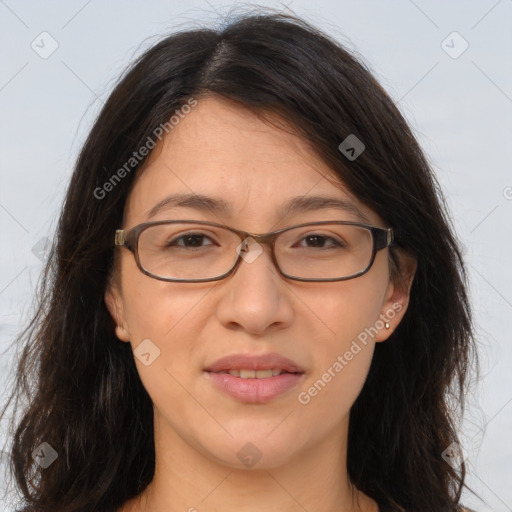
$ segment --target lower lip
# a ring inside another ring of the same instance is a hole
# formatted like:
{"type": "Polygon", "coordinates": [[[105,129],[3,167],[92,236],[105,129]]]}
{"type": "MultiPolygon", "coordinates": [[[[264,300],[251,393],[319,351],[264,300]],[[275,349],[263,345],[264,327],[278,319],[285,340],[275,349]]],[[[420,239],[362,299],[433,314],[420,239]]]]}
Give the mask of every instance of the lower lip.
{"type": "Polygon", "coordinates": [[[261,379],[252,378],[248,379],[233,376],[227,373],[220,373],[206,372],[216,387],[220,390],[239,401],[247,403],[265,403],[294,388],[302,378],[304,374],[285,373],[272,377],[261,379]]]}

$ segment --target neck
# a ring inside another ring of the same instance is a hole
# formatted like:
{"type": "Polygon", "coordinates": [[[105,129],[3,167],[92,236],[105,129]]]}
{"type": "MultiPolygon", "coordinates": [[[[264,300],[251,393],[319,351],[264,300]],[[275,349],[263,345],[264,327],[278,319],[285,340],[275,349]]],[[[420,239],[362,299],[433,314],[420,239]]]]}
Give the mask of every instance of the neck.
{"type": "Polygon", "coordinates": [[[316,444],[301,451],[283,463],[272,465],[263,469],[239,469],[228,466],[201,451],[201,447],[192,447],[183,439],[155,412],[155,472],[153,480],[143,493],[127,503],[119,512],[175,512],[179,511],[196,512],[220,510],[224,512],[258,512],[262,510],[278,512],[295,512],[299,510],[321,510],[327,512],[379,512],[375,501],[365,495],[351,484],[346,469],[346,441],[348,430],[348,419],[339,431],[327,436],[321,445],[316,444]]]}
{"type": "Polygon", "coordinates": [[[295,512],[299,510],[321,510],[325,512],[378,512],[378,504],[351,484],[346,469],[346,442],[341,444],[340,439],[346,440],[348,421],[336,435],[328,436],[321,445],[317,444],[301,451],[286,462],[262,469],[239,469],[227,466],[201,452],[200,447],[192,447],[164,422],[155,415],[155,472],[153,480],[143,493],[126,504],[119,512],[173,512],[177,511],[198,512],[220,510],[224,512],[259,512],[263,510],[275,512],[295,512]]]}

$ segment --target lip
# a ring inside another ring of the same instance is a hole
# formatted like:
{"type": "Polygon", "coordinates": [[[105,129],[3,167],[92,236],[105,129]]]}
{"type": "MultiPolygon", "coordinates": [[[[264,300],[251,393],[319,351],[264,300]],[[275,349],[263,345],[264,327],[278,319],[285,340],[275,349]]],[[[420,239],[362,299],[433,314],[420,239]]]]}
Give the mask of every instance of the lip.
{"type": "Polygon", "coordinates": [[[290,359],[275,353],[267,353],[254,355],[246,354],[236,354],[224,357],[216,361],[204,370],[212,373],[237,369],[241,369],[262,370],[276,368],[292,373],[304,373],[304,371],[300,366],[290,359]]]}
{"type": "Polygon", "coordinates": [[[304,370],[295,362],[276,353],[268,353],[260,355],[237,354],[221,358],[204,370],[205,374],[213,385],[220,391],[230,396],[236,400],[245,403],[260,404],[268,402],[296,387],[304,377],[304,370]],[[249,369],[256,370],[263,370],[277,368],[287,373],[261,379],[255,378],[244,378],[233,376],[228,373],[219,373],[231,370],[249,369]]]}

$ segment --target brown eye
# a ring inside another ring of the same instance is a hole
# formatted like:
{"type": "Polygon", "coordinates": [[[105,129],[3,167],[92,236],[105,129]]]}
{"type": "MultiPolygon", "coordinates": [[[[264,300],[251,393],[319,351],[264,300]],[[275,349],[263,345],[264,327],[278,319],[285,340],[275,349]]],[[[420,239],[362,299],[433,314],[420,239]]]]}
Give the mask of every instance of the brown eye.
{"type": "Polygon", "coordinates": [[[170,241],[167,245],[169,247],[173,247],[177,246],[186,248],[190,247],[194,248],[212,244],[204,244],[204,242],[211,239],[203,234],[186,234],[178,237],[170,241]]]}

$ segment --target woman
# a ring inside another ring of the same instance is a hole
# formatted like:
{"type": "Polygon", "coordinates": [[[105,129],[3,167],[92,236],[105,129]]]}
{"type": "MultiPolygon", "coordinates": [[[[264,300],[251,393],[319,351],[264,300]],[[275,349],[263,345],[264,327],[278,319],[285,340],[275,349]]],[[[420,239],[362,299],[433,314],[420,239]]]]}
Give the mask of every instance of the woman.
{"type": "Polygon", "coordinates": [[[25,336],[26,346],[18,368],[15,398],[27,391],[30,402],[14,432],[11,458],[16,482],[24,497],[24,510],[141,512],[237,510],[314,511],[456,511],[464,482],[464,464],[458,452],[454,395],[462,408],[473,341],[463,261],[431,169],[398,109],[364,66],[336,42],[298,18],[278,14],[246,16],[221,30],[193,30],[171,35],[147,51],[127,72],[109,97],[80,153],[68,190],[41,293],[41,305],[25,336]]]}

